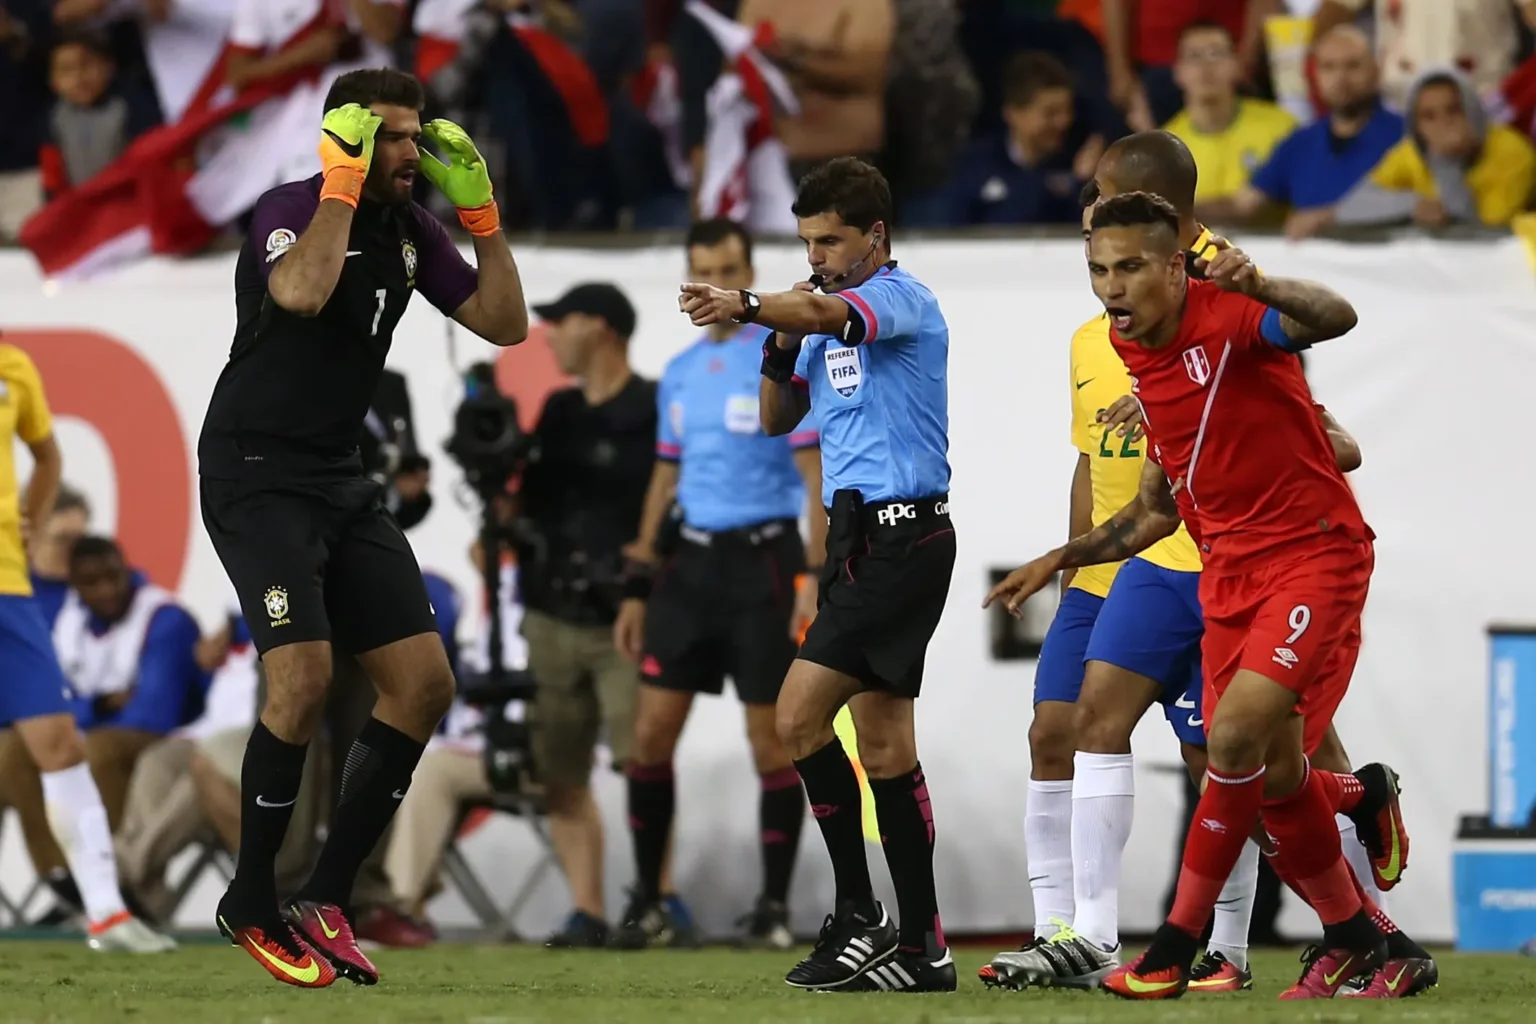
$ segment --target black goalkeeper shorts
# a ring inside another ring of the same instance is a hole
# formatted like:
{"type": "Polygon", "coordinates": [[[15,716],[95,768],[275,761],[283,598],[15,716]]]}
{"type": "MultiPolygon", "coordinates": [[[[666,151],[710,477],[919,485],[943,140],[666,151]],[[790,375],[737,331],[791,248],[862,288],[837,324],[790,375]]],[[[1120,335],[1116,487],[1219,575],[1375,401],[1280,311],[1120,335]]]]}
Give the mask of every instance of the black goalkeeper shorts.
{"type": "Polygon", "coordinates": [[[418,634],[437,632],[436,620],[413,550],[385,504],[383,486],[367,478],[359,476],[298,482],[238,481],[201,477],[200,494],[204,525],[233,585],[257,650],[263,654],[274,648],[303,641],[331,641],[344,653],[357,655],[418,634]]]}

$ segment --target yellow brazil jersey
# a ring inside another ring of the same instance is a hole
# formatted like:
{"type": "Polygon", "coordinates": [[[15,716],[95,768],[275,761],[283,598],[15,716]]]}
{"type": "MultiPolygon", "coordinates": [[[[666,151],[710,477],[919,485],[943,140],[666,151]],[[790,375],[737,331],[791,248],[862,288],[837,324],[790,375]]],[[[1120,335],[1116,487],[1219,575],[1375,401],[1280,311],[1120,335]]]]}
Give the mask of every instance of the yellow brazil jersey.
{"type": "Polygon", "coordinates": [[[30,445],[47,439],[52,433],[51,416],[36,367],[24,351],[9,344],[0,344],[0,595],[30,595],[32,591],[20,528],[21,504],[14,454],[15,438],[30,445]]]}
{"type": "MultiPolygon", "coordinates": [[[[1536,149],[1523,134],[1507,126],[1500,125],[1490,128],[1477,160],[1466,173],[1466,183],[1474,198],[1480,221],[1489,226],[1507,226],[1516,215],[1525,209],[1536,184],[1536,149]]],[[[1409,138],[1401,141],[1388,151],[1370,174],[1371,181],[1382,188],[1398,191],[1410,191],[1423,198],[1439,198],[1436,181],[1413,140],[1409,138]]]]}
{"type": "Polygon", "coordinates": [[[1179,137],[1189,148],[1195,160],[1198,173],[1196,200],[1202,202],[1231,197],[1247,186],[1253,173],[1267,160],[1274,148],[1296,128],[1296,121],[1290,113],[1273,103],[1245,98],[1239,100],[1236,117],[1223,131],[1206,134],[1195,129],[1186,111],[1182,111],[1165,125],[1165,130],[1179,137]]]}
{"type": "MultiPolygon", "coordinates": [[[[1146,440],[1135,442],[1116,436],[1113,429],[1096,423],[1098,413],[1132,391],[1129,374],[1110,342],[1108,315],[1101,315],[1077,329],[1071,341],[1072,445],[1089,458],[1093,497],[1092,521],[1097,526],[1125,507],[1137,496],[1145,457],[1146,440]]],[[[1140,557],[1171,570],[1199,572],[1201,568],[1200,554],[1182,523],[1177,532],[1143,552],[1140,557]]],[[[1106,596],[1120,565],[1116,564],[1086,567],[1076,573],[1071,586],[1098,596],[1106,596]]]]}

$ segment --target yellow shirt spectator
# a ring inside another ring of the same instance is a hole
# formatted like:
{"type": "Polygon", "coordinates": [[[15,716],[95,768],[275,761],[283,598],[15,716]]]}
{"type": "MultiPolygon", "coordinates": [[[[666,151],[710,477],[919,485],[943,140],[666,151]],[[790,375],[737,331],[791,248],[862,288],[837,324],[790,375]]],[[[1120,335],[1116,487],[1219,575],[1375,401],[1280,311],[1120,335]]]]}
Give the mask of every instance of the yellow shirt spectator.
{"type": "Polygon", "coordinates": [[[1198,168],[1197,203],[1229,198],[1247,186],[1254,171],[1266,161],[1273,149],[1296,128],[1297,122],[1289,112],[1270,102],[1241,97],[1238,101],[1236,114],[1228,126],[1220,132],[1207,133],[1196,130],[1187,111],[1182,111],[1165,125],[1165,130],[1179,137],[1190,149],[1198,168]]]}
{"type": "MultiPolygon", "coordinates": [[[[1484,225],[1507,226],[1515,215],[1525,209],[1536,183],[1536,149],[1522,134],[1507,126],[1490,127],[1476,160],[1465,174],[1466,184],[1474,199],[1478,216],[1484,225]]],[[[1411,192],[1423,198],[1440,199],[1436,179],[1412,138],[1405,138],[1387,152],[1370,176],[1372,183],[1389,190],[1411,192]]]]}

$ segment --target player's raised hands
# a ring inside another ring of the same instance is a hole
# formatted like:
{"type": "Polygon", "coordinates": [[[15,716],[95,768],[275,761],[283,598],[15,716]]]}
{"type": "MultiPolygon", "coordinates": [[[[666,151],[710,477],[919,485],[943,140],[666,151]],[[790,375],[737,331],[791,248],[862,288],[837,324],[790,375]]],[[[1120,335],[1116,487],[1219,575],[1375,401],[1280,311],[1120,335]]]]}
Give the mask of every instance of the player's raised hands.
{"type": "Polygon", "coordinates": [[[1215,249],[1215,254],[1209,258],[1196,258],[1195,265],[1206,277],[1223,290],[1252,296],[1256,292],[1261,281],[1261,275],[1249,256],[1242,250],[1233,246],[1227,239],[1212,235],[1209,246],[1215,249]]]}
{"type": "Polygon", "coordinates": [[[1144,435],[1143,424],[1144,414],[1140,403],[1134,396],[1126,395],[1118,399],[1106,409],[1099,411],[1096,418],[1098,423],[1103,424],[1114,430],[1119,437],[1129,436],[1131,441],[1139,441],[1144,435]]]}
{"type": "Polygon", "coordinates": [[[746,311],[745,303],[739,291],[721,289],[710,285],[698,283],[685,283],[680,287],[679,304],[680,311],[688,315],[694,326],[706,326],[731,321],[744,315],[746,311]]]}
{"type": "Polygon", "coordinates": [[[363,180],[370,166],[375,144],[375,135],[383,119],[357,103],[349,103],[326,112],[322,122],[322,134],[319,149],[323,172],[328,181],[334,172],[341,172],[347,178],[355,178],[356,192],[360,194],[363,180]]]}
{"type": "Polygon", "coordinates": [[[470,137],[461,126],[446,119],[434,119],[422,128],[422,135],[444,154],[446,160],[441,160],[425,149],[420,153],[421,171],[458,209],[474,209],[485,205],[492,200],[492,187],[485,161],[470,137]]]}
{"type": "Polygon", "coordinates": [[[1045,587],[1055,575],[1059,568],[1055,552],[1038,558],[1015,570],[990,590],[983,602],[982,608],[990,607],[997,600],[1003,600],[1007,611],[1016,618],[1020,616],[1020,609],[1027,599],[1045,587]]]}

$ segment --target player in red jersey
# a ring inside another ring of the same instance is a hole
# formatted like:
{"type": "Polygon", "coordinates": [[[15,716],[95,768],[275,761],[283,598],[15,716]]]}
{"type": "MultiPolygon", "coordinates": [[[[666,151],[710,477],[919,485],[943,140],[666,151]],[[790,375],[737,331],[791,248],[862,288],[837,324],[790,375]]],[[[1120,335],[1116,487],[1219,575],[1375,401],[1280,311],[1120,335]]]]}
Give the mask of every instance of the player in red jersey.
{"type": "Polygon", "coordinates": [[[1356,780],[1309,768],[1305,753],[1321,740],[1346,689],[1358,649],[1360,619],[1373,561],[1372,536],[1338,468],[1298,362],[1290,353],[1351,330],[1356,316],[1349,303],[1321,285],[1261,276],[1242,252],[1220,241],[1201,281],[1189,280],[1178,239],[1179,215],[1166,201],[1146,193],[1128,193],[1101,202],[1093,217],[1088,256],[1094,288],[1112,318],[1112,341],[1131,374],[1161,470],[1149,463],[1141,498],[1101,527],[1017,571],[989,594],[1015,607],[1061,568],[1122,559],[1171,532],[1181,517],[1190,524],[1201,548],[1209,781],[1190,829],[1174,910],[1147,952],[1104,979],[1107,990],[1132,998],[1170,998],[1184,993],[1203,926],[1254,822],[1262,815],[1280,873],[1293,881],[1324,920],[1325,942],[1284,998],[1332,997],[1352,977],[1373,973],[1387,955],[1382,935],[1362,905],[1333,821],[1356,780]]]}

